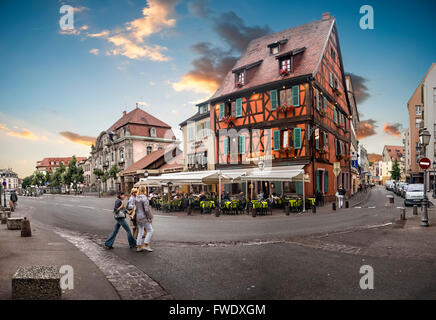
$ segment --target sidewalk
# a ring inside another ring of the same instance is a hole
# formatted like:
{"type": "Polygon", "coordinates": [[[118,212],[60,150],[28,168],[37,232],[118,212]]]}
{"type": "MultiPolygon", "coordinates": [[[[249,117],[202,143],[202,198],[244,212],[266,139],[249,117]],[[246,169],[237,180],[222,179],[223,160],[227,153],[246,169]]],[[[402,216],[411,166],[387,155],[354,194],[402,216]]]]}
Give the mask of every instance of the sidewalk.
{"type": "MultiPolygon", "coordinates": [[[[89,299],[100,300],[115,299],[119,299],[119,295],[103,274],[89,258],[73,245],[50,230],[40,228],[31,223],[32,231],[32,237],[22,239],[20,230],[7,230],[6,224],[0,225],[0,300],[11,299],[11,280],[14,273],[20,266],[41,265],[55,265],[59,267],[63,265],[69,265],[73,267],[74,273],[74,290],[63,291],[62,299],[66,300],[89,299]]],[[[18,207],[16,212],[12,213],[12,217],[17,217],[26,216],[26,212],[18,207]]]]}

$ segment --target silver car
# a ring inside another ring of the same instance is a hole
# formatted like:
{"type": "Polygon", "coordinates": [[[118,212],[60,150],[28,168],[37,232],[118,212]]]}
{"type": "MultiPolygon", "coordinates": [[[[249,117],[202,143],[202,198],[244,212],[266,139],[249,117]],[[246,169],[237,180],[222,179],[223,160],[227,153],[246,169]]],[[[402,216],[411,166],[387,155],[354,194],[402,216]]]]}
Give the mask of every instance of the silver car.
{"type": "Polygon", "coordinates": [[[405,192],[405,197],[404,202],[405,206],[417,204],[418,205],[420,205],[424,198],[424,188],[423,184],[409,184],[406,191],[405,192]]]}

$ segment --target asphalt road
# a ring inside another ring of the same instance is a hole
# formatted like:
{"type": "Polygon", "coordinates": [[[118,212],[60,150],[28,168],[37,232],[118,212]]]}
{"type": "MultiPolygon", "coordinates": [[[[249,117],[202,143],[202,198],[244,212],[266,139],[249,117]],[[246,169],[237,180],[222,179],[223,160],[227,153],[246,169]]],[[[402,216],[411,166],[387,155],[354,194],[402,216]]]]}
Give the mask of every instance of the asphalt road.
{"type": "MultiPolygon", "coordinates": [[[[298,240],[312,235],[348,231],[352,236],[354,229],[361,229],[390,222],[399,213],[395,210],[384,210],[387,191],[380,187],[373,191],[367,203],[355,208],[340,210],[334,213],[313,215],[260,217],[254,218],[247,216],[239,217],[187,216],[173,217],[156,213],[153,224],[156,231],[153,240],[154,253],[137,253],[127,249],[124,231],[120,232],[116,246],[112,252],[145,272],[175,297],[181,299],[391,299],[436,298],[436,270],[434,261],[395,257],[380,257],[361,254],[353,246],[322,248],[306,245],[298,240]],[[361,265],[372,265],[375,273],[375,290],[362,290],[359,286],[361,265]]],[[[114,199],[106,199],[59,196],[47,196],[34,199],[20,199],[20,205],[31,209],[33,220],[48,226],[88,233],[103,239],[109,234],[113,226],[112,207],[114,199]]],[[[401,199],[396,197],[396,205],[401,206],[401,199]]]]}

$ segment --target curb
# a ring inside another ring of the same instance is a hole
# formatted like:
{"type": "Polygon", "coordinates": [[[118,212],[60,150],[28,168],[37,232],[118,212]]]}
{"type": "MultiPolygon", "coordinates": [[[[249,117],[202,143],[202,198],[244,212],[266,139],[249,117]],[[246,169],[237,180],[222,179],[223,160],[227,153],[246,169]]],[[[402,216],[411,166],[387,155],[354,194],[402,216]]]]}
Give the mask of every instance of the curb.
{"type": "Polygon", "coordinates": [[[354,207],[364,202],[368,201],[369,198],[372,192],[372,190],[370,190],[365,198],[350,206],[353,207],[354,207]]]}

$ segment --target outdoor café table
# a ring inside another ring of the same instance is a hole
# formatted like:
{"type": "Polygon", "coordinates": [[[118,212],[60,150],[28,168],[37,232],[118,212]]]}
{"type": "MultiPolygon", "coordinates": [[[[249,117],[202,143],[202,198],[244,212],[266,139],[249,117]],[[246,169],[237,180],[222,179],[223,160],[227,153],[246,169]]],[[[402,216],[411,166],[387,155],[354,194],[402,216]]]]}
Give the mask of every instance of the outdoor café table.
{"type": "Polygon", "coordinates": [[[306,200],[311,204],[309,205],[314,206],[315,204],[316,199],[314,198],[306,198],[306,200]]]}

